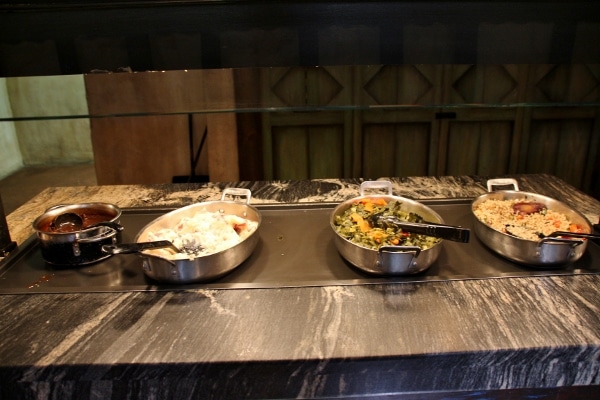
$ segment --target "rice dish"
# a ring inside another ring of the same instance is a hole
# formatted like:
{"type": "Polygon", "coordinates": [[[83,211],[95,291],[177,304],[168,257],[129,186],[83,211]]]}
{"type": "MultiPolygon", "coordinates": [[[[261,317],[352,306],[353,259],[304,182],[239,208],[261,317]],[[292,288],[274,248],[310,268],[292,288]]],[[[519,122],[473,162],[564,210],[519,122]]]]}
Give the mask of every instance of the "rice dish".
{"type": "Polygon", "coordinates": [[[169,248],[149,250],[145,253],[156,255],[169,259],[191,259],[216,253],[232,247],[238,244],[253,233],[258,228],[258,222],[247,219],[234,215],[225,215],[219,212],[199,212],[191,217],[184,217],[171,229],[167,228],[148,232],[149,241],[167,240],[172,242],[176,247],[182,250],[186,248],[191,250],[176,253],[169,248]]]}
{"type": "Polygon", "coordinates": [[[489,199],[477,205],[473,210],[476,217],[481,221],[494,229],[503,233],[512,235],[527,240],[538,241],[543,237],[557,231],[566,231],[575,232],[581,229],[580,227],[571,223],[567,217],[562,213],[551,210],[544,207],[530,212],[519,212],[519,205],[524,204],[534,204],[523,198],[519,199],[501,200],[489,199]]]}

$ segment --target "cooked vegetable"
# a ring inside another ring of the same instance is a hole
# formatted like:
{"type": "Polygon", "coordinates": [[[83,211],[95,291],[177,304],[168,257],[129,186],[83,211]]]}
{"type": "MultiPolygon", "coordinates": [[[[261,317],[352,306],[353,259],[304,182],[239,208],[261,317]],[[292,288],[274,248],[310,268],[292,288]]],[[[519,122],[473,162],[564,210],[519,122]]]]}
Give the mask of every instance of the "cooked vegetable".
{"type": "Polygon", "coordinates": [[[343,237],[360,246],[372,249],[378,249],[382,246],[417,246],[424,250],[430,248],[441,240],[440,239],[420,234],[405,232],[398,228],[393,227],[381,228],[369,225],[368,219],[371,215],[380,213],[384,216],[394,216],[402,220],[412,222],[425,222],[422,216],[413,212],[407,212],[401,209],[401,202],[393,201],[388,202],[383,198],[373,197],[358,200],[342,214],[335,217],[334,223],[336,232],[343,237]]]}

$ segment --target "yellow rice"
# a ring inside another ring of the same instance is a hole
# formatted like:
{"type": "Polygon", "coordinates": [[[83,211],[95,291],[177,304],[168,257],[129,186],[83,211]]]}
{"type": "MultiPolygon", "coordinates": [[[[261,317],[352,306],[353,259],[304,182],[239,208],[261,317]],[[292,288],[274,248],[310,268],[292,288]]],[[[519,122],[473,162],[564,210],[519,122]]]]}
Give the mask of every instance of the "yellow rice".
{"type": "Polygon", "coordinates": [[[473,210],[477,218],[494,229],[503,233],[507,233],[507,225],[511,234],[520,237],[524,239],[536,241],[540,240],[540,234],[545,236],[557,231],[569,231],[570,222],[564,214],[549,209],[544,212],[538,212],[524,215],[520,215],[513,210],[513,204],[521,202],[529,202],[524,198],[519,199],[503,200],[488,199],[480,204],[473,210]]]}

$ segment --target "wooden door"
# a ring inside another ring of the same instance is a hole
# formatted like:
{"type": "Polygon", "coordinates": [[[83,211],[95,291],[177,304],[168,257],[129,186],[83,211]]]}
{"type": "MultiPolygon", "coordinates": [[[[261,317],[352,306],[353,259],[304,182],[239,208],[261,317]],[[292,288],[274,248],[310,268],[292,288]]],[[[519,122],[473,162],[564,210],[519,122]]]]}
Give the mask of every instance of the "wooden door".
{"type": "Polygon", "coordinates": [[[350,177],[352,165],[352,111],[342,109],[351,104],[352,78],[352,67],[310,68],[295,67],[262,69],[262,83],[263,103],[283,110],[284,111],[262,113],[263,149],[263,160],[265,179],[297,179],[350,177]],[[313,111],[321,105],[332,107],[339,106],[342,111],[313,111]]]}
{"type": "Polygon", "coordinates": [[[562,106],[530,107],[525,110],[526,125],[520,146],[522,150],[519,159],[518,171],[524,173],[547,173],[555,175],[578,188],[590,193],[596,193],[600,184],[600,171],[597,166],[600,153],[600,108],[586,105],[597,103],[600,99],[600,65],[590,65],[575,64],[571,65],[530,65],[528,84],[528,96],[531,103],[540,105],[547,104],[558,104],[562,106]]]}
{"type": "Polygon", "coordinates": [[[451,105],[456,104],[456,108],[447,108],[442,112],[446,116],[440,124],[439,156],[437,162],[436,175],[480,175],[495,176],[516,172],[520,141],[523,133],[523,111],[517,107],[503,107],[503,105],[517,104],[525,99],[526,93],[525,81],[527,74],[527,66],[505,65],[451,65],[444,68],[444,77],[442,103],[451,105]]]}
{"type": "Polygon", "coordinates": [[[277,108],[287,105],[338,106],[341,111],[321,110],[262,113],[263,147],[266,178],[299,179],[314,177],[368,177],[423,175],[482,175],[491,177],[519,173],[551,173],[588,192],[600,185],[598,163],[600,140],[599,107],[589,106],[600,101],[600,66],[589,65],[411,65],[326,68],[272,69],[262,76],[263,100],[277,108]]]}
{"type": "Polygon", "coordinates": [[[376,178],[391,176],[420,176],[434,174],[439,138],[439,122],[435,117],[437,109],[428,105],[438,104],[441,96],[441,67],[433,65],[396,65],[392,66],[368,66],[357,68],[355,83],[355,102],[364,106],[355,112],[353,131],[354,131],[353,176],[376,178]]]}

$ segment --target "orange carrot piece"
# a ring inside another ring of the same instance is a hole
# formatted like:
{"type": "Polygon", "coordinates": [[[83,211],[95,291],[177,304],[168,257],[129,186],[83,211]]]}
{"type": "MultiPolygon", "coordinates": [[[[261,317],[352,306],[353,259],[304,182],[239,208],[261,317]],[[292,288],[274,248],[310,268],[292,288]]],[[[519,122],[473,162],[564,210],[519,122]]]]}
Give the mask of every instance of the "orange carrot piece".
{"type": "Polygon", "coordinates": [[[570,224],[569,228],[569,232],[579,233],[583,233],[583,229],[580,225],[576,224],[570,224]]]}
{"type": "Polygon", "coordinates": [[[362,218],[359,214],[355,213],[354,213],[352,214],[351,215],[351,219],[355,222],[356,222],[362,232],[367,232],[370,228],[370,227],[367,221],[362,218]]]}

